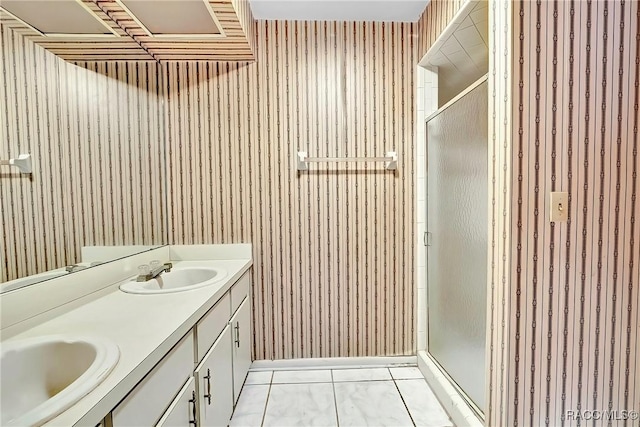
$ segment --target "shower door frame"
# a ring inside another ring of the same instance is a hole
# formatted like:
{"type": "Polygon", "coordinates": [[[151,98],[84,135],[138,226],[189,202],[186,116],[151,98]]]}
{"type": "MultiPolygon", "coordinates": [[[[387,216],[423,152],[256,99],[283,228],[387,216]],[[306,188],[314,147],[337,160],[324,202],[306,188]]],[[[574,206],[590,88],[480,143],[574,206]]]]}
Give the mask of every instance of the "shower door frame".
{"type": "MultiPolygon", "coordinates": [[[[433,355],[429,352],[429,304],[428,300],[429,278],[429,255],[430,237],[431,233],[428,228],[429,220],[429,173],[428,169],[429,163],[428,128],[428,122],[440,114],[482,84],[488,81],[488,74],[485,74],[454,97],[425,118],[423,123],[424,129],[424,140],[420,142],[425,144],[426,161],[424,167],[426,168],[425,175],[425,200],[424,204],[425,214],[425,232],[423,238],[424,247],[428,248],[424,252],[426,271],[424,278],[425,282],[426,297],[425,338],[425,351],[426,355],[438,368],[463,399],[476,414],[480,419],[485,420],[485,413],[467,394],[457,383],[433,355]]],[[[485,317],[485,338],[486,345],[484,350],[488,358],[489,334],[489,324],[488,313],[485,317]]],[[[487,256],[490,254],[490,242],[487,238],[487,256]]],[[[490,224],[487,222],[487,237],[490,235],[490,224]]],[[[489,283],[488,279],[486,283],[487,289],[487,297],[489,294],[489,283]]],[[[490,160],[487,155],[487,166],[490,166],[490,160]]],[[[491,207],[490,200],[488,200],[488,210],[491,207]]],[[[489,359],[485,357],[485,365],[488,363],[489,359]]],[[[489,140],[489,134],[486,139],[489,140]]],[[[488,115],[489,109],[486,110],[488,115]]],[[[488,395],[484,397],[488,399],[488,395]]]]}

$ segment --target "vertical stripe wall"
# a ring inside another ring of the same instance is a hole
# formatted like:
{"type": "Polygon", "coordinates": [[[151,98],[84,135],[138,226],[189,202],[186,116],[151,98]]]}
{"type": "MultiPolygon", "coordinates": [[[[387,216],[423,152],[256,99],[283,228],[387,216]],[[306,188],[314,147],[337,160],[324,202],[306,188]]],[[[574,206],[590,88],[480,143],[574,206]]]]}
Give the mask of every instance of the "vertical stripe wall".
{"type": "Polygon", "coordinates": [[[638,346],[640,295],[638,208],[638,115],[640,71],[639,9],[636,1],[496,1],[491,8],[492,43],[490,104],[492,156],[489,160],[493,177],[492,238],[490,286],[489,392],[488,425],[538,426],[581,425],[635,425],[635,420],[576,420],[575,413],[592,410],[607,411],[639,410],[640,406],[638,346]],[[550,191],[569,192],[568,223],[550,223],[550,191]]]}
{"type": "Polygon", "coordinates": [[[512,38],[512,0],[494,0],[489,6],[489,49],[490,53],[488,78],[489,154],[488,162],[489,178],[489,236],[487,292],[487,328],[486,361],[487,406],[485,410],[486,426],[506,426],[510,404],[509,394],[513,381],[508,375],[510,360],[509,348],[507,344],[511,331],[508,314],[511,307],[511,286],[509,281],[511,237],[510,233],[511,209],[512,132],[512,38]]]}
{"type": "Polygon", "coordinates": [[[418,54],[417,61],[421,60],[445,29],[454,19],[456,15],[464,5],[471,0],[431,0],[421,15],[418,24],[419,33],[418,44],[418,54]]]}
{"type": "MultiPolygon", "coordinates": [[[[513,87],[511,258],[510,280],[512,293],[510,347],[512,361],[509,371],[511,382],[509,418],[514,425],[559,425],[566,410],[595,409],[640,409],[638,366],[640,229],[637,225],[638,113],[639,52],[638,1],[535,2],[521,1],[513,5],[513,87]],[[549,219],[549,194],[552,190],[569,192],[569,223],[551,223],[549,219]]],[[[569,418],[564,425],[578,425],[569,418]]]]}
{"type": "Polygon", "coordinates": [[[416,63],[415,23],[257,22],[258,59],[252,64],[189,62],[166,65],[166,126],[168,149],[170,209],[169,230],[172,244],[252,242],[254,246],[253,292],[256,359],[413,354],[415,350],[414,265],[414,130],[413,68],[416,63]],[[317,157],[380,156],[393,149],[399,153],[398,171],[385,171],[382,164],[314,164],[308,172],[297,173],[295,159],[298,149],[317,157]]]}
{"type": "Polygon", "coordinates": [[[1,254],[2,262],[0,280],[5,281],[57,268],[78,262],[82,245],[160,244],[166,241],[163,196],[164,174],[164,156],[159,66],[149,62],[113,62],[72,64],[64,61],[8,28],[1,27],[0,62],[3,83],[0,87],[0,158],[7,159],[26,152],[32,155],[33,175],[24,175],[4,165],[0,171],[1,254]]]}

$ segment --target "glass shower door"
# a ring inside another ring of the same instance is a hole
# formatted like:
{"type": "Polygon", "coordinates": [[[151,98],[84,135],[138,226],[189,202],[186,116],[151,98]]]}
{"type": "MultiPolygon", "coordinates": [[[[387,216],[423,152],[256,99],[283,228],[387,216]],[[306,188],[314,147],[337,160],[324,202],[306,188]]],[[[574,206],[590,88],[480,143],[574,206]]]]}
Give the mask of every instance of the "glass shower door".
{"type": "Polygon", "coordinates": [[[427,122],[428,188],[427,226],[430,234],[430,245],[427,250],[428,351],[471,400],[484,412],[485,404],[486,291],[487,285],[488,184],[487,85],[486,80],[442,109],[427,122]]]}

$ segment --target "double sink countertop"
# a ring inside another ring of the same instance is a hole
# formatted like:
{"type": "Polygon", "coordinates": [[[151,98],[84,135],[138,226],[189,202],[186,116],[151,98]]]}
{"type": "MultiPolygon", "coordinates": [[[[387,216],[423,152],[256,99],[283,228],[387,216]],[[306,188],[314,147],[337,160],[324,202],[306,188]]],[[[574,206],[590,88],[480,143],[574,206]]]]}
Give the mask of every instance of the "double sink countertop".
{"type": "Polygon", "coordinates": [[[122,292],[115,283],[112,292],[12,337],[5,342],[57,334],[91,336],[108,339],[118,345],[120,353],[119,360],[111,373],[97,387],[71,407],[47,423],[52,426],[97,425],[145,376],[198,321],[232,286],[252,265],[251,259],[236,259],[232,260],[174,261],[174,267],[212,267],[226,270],[227,276],[219,282],[206,287],[174,293],[142,295],[122,292]]]}

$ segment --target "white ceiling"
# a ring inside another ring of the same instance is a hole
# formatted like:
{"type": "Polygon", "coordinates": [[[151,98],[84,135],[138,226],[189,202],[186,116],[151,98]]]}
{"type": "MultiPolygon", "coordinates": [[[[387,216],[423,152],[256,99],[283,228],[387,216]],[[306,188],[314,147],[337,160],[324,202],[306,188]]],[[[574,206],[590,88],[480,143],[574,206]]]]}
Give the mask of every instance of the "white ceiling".
{"type": "Polygon", "coordinates": [[[255,20],[292,20],[331,21],[373,21],[396,22],[416,22],[430,0],[250,0],[252,10],[255,20]]]}

